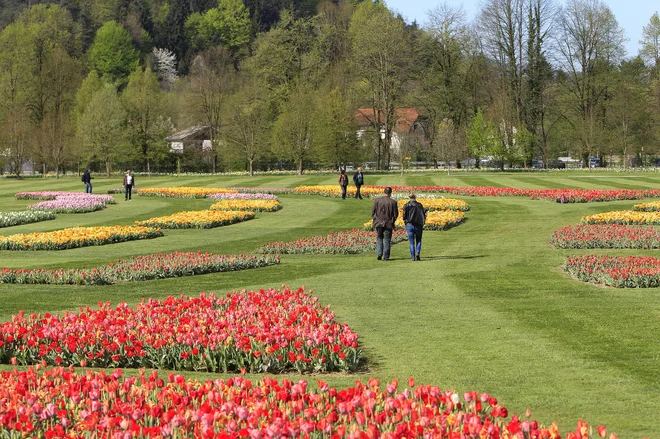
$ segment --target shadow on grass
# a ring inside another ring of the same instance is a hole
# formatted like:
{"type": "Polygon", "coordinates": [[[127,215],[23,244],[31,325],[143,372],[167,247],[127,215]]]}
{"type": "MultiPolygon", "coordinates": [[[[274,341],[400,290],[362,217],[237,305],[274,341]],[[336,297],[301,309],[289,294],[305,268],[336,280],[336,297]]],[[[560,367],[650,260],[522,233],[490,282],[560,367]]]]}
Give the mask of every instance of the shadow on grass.
{"type": "MultiPolygon", "coordinates": [[[[426,256],[422,255],[421,260],[415,262],[422,262],[430,260],[439,260],[460,259],[473,259],[484,258],[490,255],[466,255],[444,256],[426,256]]],[[[395,257],[397,258],[390,257],[387,261],[411,261],[410,257],[395,257]]]]}

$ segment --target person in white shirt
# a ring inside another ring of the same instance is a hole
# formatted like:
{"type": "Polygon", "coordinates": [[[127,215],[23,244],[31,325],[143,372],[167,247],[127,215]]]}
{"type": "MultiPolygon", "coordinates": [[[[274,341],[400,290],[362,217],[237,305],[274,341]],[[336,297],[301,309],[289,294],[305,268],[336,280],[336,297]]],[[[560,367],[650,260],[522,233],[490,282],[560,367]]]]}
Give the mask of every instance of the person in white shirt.
{"type": "Polygon", "coordinates": [[[131,200],[132,190],[132,189],[135,185],[135,179],[131,172],[131,170],[127,170],[124,176],[123,184],[125,189],[125,201],[127,201],[131,200]]]}

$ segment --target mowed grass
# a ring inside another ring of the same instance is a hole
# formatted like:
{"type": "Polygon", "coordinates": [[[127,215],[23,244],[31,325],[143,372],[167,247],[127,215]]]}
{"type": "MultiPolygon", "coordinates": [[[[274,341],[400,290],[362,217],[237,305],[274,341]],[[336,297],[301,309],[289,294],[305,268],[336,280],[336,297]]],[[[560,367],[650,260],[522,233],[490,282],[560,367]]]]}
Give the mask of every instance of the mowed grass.
{"type": "MultiPolygon", "coordinates": [[[[523,414],[528,407],[541,422],[557,421],[563,433],[573,429],[578,419],[604,424],[623,438],[660,437],[660,289],[627,290],[595,287],[572,280],[560,270],[565,255],[590,252],[557,250],[548,245],[554,229],[578,223],[582,215],[632,207],[635,201],[563,205],[520,198],[483,198],[457,197],[467,200],[471,207],[465,224],[445,232],[424,232],[422,262],[410,262],[407,243],[394,245],[390,262],[377,261],[374,254],[322,256],[284,255],[281,265],[255,270],[98,287],[0,285],[0,320],[6,320],[19,311],[55,313],[102,301],[136,303],[143,298],[214,291],[220,294],[237,289],[304,285],[334,310],[339,318],[359,333],[369,368],[361,374],[323,376],[331,385],[344,386],[373,375],[383,381],[414,376],[418,383],[429,383],[461,393],[470,389],[492,394],[513,413],[523,414]]],[[[166,230],[163,238],[54,252],[0,252],[0,266],[16,268],[90,267],[133,255],[176,251],[206,251],[225,254],[253,253],[261,244],[359,227],[370,218],[371,200],[333,199],[310,196],[281,196],[282,211],[258,214],[255,220],[209,230],[166,230]]],[[[535,188],[569,187],[590,188],[660,188],[660,176],[584,173],[559,174],[455,174],[367,175],[367,184],[484,185],[535,188]]],[[[116,194],[117,204],[99,212],[59,216],[53,221],[0,229],[2,235],[79,226],[123,224],[184,210],[206,209],[212,203],[206,200],[165,199],[134,196],[130,203],[116,194]]],[[[292,177],[138,177],[138,187],[187,186],[296,186],[300,184],[336,184],[336,175],[292,177]]],[[[13,193],[29,190],[83,190],[78,179],[44,180],[0,180],[0,211],[21,210],[32,202],[14,200],[13,193]]],[[[98,177],[93,181],[95,194],[121,185],[121,180],[98,177]]],[[[609,254],[657,254],[652,251],[594,251],[609,254]]],[[[187,376],[205,379],[212,375],[192,372],[187,376]]],[[[317,376],[301,376],[315,383],[317,376]]]]}

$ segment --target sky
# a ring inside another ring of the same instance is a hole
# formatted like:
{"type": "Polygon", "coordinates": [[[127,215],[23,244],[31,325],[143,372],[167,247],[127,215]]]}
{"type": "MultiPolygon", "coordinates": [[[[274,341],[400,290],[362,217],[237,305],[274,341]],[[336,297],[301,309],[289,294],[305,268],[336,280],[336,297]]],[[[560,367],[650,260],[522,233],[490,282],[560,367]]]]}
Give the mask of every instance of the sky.
{"type": "MultiPolygon", "coordinates": [[[[656,0],[604,0],[614,14],[619,24],[625,31],[628,40],[626,44],[627,56],[634,56],[638,54],[640,47],[638,43],[642,35],[642,28],[649,23],[651,16],[656,12],[660,12],[660,2],[656,0]]],[[[399,13],[409,22],[416,20],[419,24],[424,25],[427,17],[427,12],[445,1],[443,0],[386,0],[385,2],[390,9],[399,13]]],[[[481,0],[447,0],[447,3],[453,6],[463,6],[470,21],[476,16],[480,10],[481,0]]],[[[564,4],[564,0],[556,0],[560,4],[564,4]]]]}

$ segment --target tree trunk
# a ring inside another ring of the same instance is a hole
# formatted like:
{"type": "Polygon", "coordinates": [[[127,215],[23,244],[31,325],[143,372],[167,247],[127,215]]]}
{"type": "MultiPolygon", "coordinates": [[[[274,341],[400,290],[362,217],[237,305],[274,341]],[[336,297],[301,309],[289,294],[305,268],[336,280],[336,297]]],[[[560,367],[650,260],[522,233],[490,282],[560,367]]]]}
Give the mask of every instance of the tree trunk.
{"type": "Polygon", "coordinates": [[[254,176],[253,163],[253,161],[255,160],[251,159],[249,161],[249,173],[250,177],[252,177],[254,176]]]}
{"type": "Polygon", "coordinates": [[[109,179],[110,175],[110,171],[111,173],[110,166],[110,161],[108,160],[105,161],[106,169],[106,175],[109,179]]]}
{"type": "Polygon", "coordinates": [[[301,176],[303,175],[303,161],[301,158],[298,162],[298,175],[301,176]]]}

